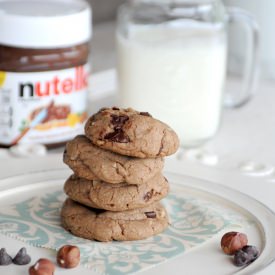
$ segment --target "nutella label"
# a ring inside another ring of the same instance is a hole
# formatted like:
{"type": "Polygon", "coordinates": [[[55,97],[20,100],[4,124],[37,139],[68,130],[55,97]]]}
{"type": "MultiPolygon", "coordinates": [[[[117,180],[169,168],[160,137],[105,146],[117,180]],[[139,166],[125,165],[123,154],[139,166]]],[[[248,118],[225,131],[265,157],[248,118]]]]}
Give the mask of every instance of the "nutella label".
{"type": "Polygon", "coordinates": [[[87,93],[89,69],[88,65],[78,67],[55,71],[24,73],[4,72],[0,70],[0,143],[6,145],[12,145],[18,143],[35,143],[52,144],[66,141],[83,132],[83,124],[87,117],[86,109],[87,105],[87,93]]]}

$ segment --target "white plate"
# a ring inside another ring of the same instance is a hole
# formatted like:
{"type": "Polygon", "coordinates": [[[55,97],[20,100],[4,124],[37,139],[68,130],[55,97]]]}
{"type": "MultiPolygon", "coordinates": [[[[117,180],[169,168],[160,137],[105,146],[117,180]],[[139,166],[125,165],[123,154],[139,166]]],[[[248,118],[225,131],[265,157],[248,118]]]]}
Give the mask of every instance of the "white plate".
{"type": "MultiPolygon", "coordinates": [[[[219,204],[226,207],[234,210],[252,219],[253,221],[249,228],[244,229],[249,237],[250,243],[258,246],[261,250],[261,255],[255,262],[245,268],[238,269],[230,263],[229,257],[224,255],[221,251],[219,245],[220,235],[208,242],[178,257],[144,272],[144,274],[168,274],[172,272],[175,274],[185,274],[189,275],[194,274],[215,275],[240,274],[252,274],[259,270],[263,269],[275,259],[275,215],[272,211],[262,204],[246,195],[220,185],[210,182],[180,175],[166,173],[173,188],[178,188],[176,184],[181,184],[180,190],[193,195],[219,204]]],[[[25,174],[0,180],[0,207],[12,203],[18,202],[50,190],[61,190],[64,181],[72,172],[68,169],[59,169],[61,170],[44,171],[37,173],[25,174]]],[[[31,255],[35,255],[35,258],[46,257],[54,259],[55,252],[45,249],[31,247],[19,241],[0,235],[0,239],[1,247],[6,247],[9,253],[13,255],[23,246],[27,246],[31,255]]],[[[7,267],[0,267],[0,274],[22,275],[26,273],[27,267],[11,265],[7,267]]],[[[94,274],[89,270],[80,267],[72,270],[67,270],[57,269],[56,274],[76,274],[89,275],[94,274]]]]}

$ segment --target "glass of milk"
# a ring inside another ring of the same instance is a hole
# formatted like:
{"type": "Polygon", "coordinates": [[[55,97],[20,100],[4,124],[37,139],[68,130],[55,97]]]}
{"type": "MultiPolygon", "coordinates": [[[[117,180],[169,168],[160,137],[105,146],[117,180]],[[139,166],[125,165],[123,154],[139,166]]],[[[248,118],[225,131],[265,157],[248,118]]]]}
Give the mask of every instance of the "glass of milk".
{"type": "MultiPolygon", "coordinates": [[[[251,24],[251,18],[243,11],[231,9],[230,13],[226,11],[220,0],[132,0],[125,3],[119,10],[118,17],[117,37],[119,104],[123,107],[131,107],[141,111],[148,111],[155,117],[169,124],[180,136],[182,146],[187,147],[198,146],[213,137],[219,127],[224,97],[224,85],[226,73],[227,45],[227,22],[236,21],[246,24],[250,37],[256,37],[257,31],[255,25],[251,24]]],[[[243,97],[226,99],[231,106],[242,105],[250,96],[250,89],[247,88],[243,97]]],[[[244,82],[251,82],[254,75],[253,66],[250,66],[245,73],[244,82]]],[[[256,39],[252,39],[253,43],[250,63],[255,59],[256,39]]],[[[244,86],[250,88],[248,84],[244,86]]]]}

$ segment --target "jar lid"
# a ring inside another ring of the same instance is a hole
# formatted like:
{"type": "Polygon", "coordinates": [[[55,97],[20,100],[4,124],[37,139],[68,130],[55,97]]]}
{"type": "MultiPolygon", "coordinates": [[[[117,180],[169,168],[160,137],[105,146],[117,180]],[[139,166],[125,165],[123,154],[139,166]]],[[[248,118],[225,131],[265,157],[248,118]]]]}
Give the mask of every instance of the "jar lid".
{"type": "Polygon", "coordinates": [[[0,44],[10,46],[25,48],[59,48],[72,46],[86,42],[90,39],[92,34],[91,9],[88,3],[83,0],[0,0],[0,44]]]}

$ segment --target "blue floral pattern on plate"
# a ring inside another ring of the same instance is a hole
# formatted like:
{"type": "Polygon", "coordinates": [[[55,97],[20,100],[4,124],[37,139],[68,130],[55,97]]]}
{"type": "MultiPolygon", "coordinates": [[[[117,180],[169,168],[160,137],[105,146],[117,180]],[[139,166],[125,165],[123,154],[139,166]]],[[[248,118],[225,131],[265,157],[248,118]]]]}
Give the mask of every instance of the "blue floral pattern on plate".
{"type": "Polygon", "coordinates": [[[115,242],[103,243],[91,241],[76,237],[72,235],[63,229],[60,224],[60,209],[65,198],[65,196],[61,191],[57,191],[40,196],[31,198],[22,202],[10,205],[0,212],[0,232],[6,235],[23,241],[34,246],[43,247],[58,250],[59,247],[65,244],[75,244],[79,246],[81,250],[81,263],[99,274],[128,274],[143,270],[163,262],[207,241],[214,236],[220,231],[231,226],[240,226],[243,221],[243,217],[229,209],[223,207],[216,203],[192,196],[172,189],[169,196],[163,202],[170,216],[170,226],[166,231],[159,235],[145,240],[128,242],[115,242]]]}

